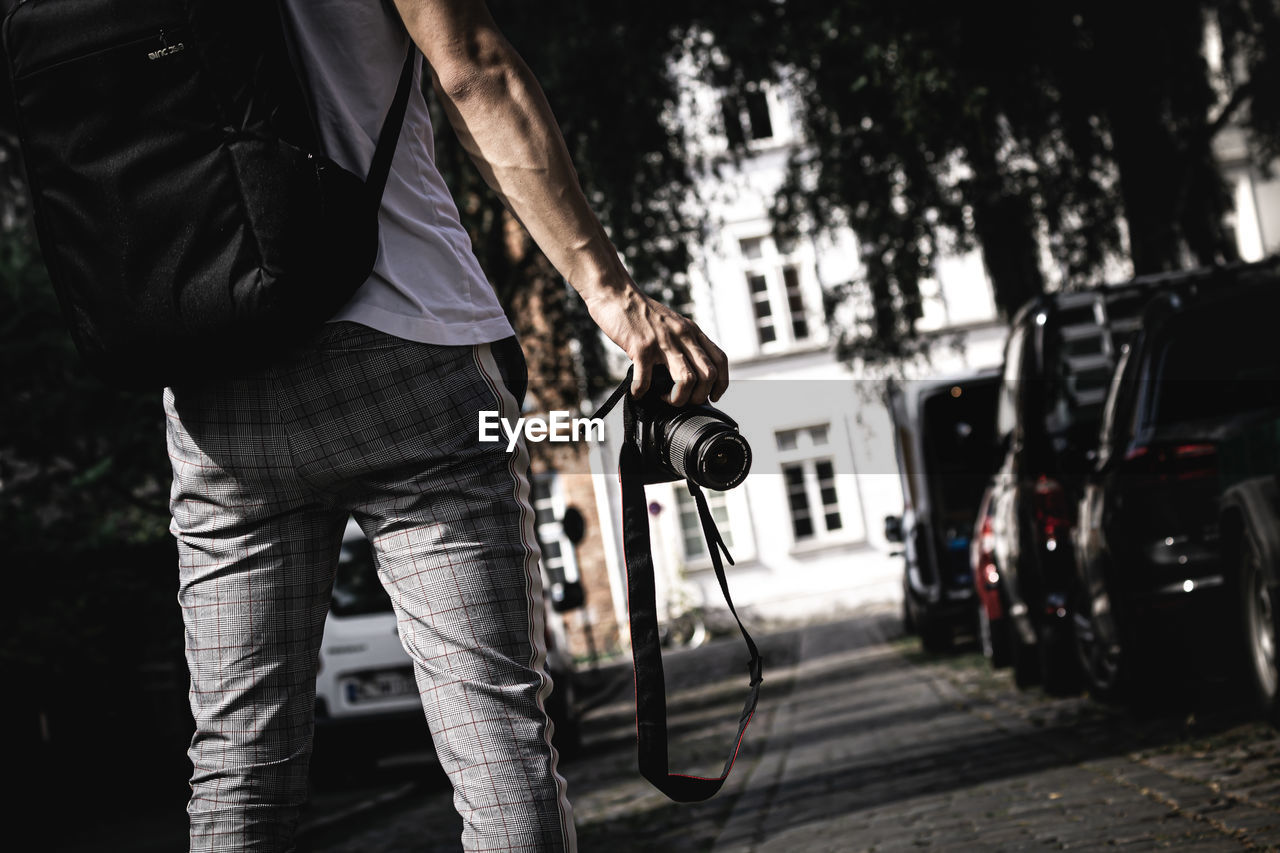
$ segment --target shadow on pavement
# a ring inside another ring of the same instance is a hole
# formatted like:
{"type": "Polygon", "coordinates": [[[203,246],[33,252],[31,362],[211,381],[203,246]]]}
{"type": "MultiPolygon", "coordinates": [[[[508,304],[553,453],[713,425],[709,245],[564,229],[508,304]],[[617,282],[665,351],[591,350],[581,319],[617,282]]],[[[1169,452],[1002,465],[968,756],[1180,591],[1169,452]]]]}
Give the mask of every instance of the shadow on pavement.
{"type": "MultiPolygon", "coordinates": [[[[748,836],[767,824],[769,836],[797,827],[919,798],[1184,742],[1224,732],[1248,720],[1234,694],[1220,683],[1183,683],[1138,714],[1083,699],[1050,700],[1034,694],[1020,697],[1010,685],[995,682],[988,691],[960,692],[945,678],[948,669],[960,672],[986,666],[972,651],[924,657],[906,642],[884,645],[885,655],[869,655],[845,663],[839,658],[875,642],[846,642],[851,631],[863,640],[890,625],[883,620],[861,627],[837,624],[815,630],[804,646],[803,663],[790,695],[761,700],[788,705],[766,743],[758,746],[763,755],[785,756],[786,769],[772,779],[751,777],[733,802],[734,815],[748,815],[721,838],[712,816],[727,811],[713,802],[691,806],[662,803],[623,816],[578,826],[584,850],[608,843],[611,851],[689,851],[710,849],[714,842],[762,841],[748,836]],[[999,713],[1022,715],[1013,730],[998,723],[999,713]]],[[[718,688],[691,701],[673,697],[673,740],[698,741],[698,725],[680,721],[677,716],[699,710],[729,688],[718,688]]],[[[620,734],[599,745],[621,749],[626,738],[620,734]]]]}

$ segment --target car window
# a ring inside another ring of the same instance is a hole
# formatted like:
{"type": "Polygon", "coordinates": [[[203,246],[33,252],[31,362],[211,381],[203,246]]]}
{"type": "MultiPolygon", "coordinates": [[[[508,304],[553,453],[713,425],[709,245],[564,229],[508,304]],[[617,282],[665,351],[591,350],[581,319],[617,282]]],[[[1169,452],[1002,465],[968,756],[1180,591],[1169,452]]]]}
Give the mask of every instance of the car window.
{"type": "Polygon", "coordinates": [[[1083,301],[1086,294],[1074,294],[1071,303],[1054,313],[1046,326],[1043,406],[1046,433],[1055,452],[1086,451],[1097,446],[1103,417],[1103,406],[1113,374],[1114,350],[1101,302],[1095,296],[1083,301]]]}
{"type": "Polygon", "coordinates": [[[992,378],[959,382],[931,394],[922,407],[922,444],[927,456],[927,480],[937,513],[936,521],[944,528],[955,528],[967,536],[971,530],[975,513],[990,477],[995,420],[997,383],[992,378]]]}
{"type": "Polygon", "coordinates": [[[1273,311],[1252,310],[1249,303],[1233,301],[1228,307],[1216,306],[1214,312],[1194,312],[1171,326],[1154,359],[1157,380],[1150,390],[1148,421],[1157,426],[1231,416],[1280,406],[1280,348],[1274,344],[1273,311]]]}
{"type": "Polygon", "coordinates": [[[392,604],[377,575],[369,542],[363,538],[353,538],[343,542],[336,574],[331,607],[333,614],[342,617],[392,612],[392,604]]]}
{"type": "Polygon", "coordinates": [[[1023,348],[1026,336],[1025,326],[1015,326],[1011,331],[1006,348],[1004,367],[998,402],[997,421],[997,433],[1002,441],[1015,430],[1017,423],[1017,411],[1019,392],[1019,379],[1023,357],[1023,348]]]}
{"type": "Polygon", "coordinates": [[[1129,365],[1132,349],[1126,345],[1123,349],[1111,380],[1103,409],[1100,433],[1100,444],[1098,451],[1100,459],[1109,456],[1121,443],[1124,437],[1120,435],[1121,427],[1120,400],[1126,386],[1126,375],[1129,371],[1129,365]]]}

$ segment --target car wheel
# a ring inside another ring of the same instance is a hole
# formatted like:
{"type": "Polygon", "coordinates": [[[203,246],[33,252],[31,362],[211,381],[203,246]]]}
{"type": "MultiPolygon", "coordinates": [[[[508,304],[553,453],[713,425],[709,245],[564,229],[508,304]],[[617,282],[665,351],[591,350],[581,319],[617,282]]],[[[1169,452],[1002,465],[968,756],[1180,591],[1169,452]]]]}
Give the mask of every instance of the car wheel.
{"type": "Polygon", "coordinates": [[[946,621],[937,619],[919,623],[919,629],[923,648],[927,652],[934,654],[945,653],[952,648],[954,637],[953,627],[946,621]]]}
{"type": "Polygon", "coordinates": [[[1049,623],[1043,626],[1040,633],[1039,645],[1042,685],[1046,694],[1059,697],[1076,695],[1083,689],[1081,667],[1072,636],[1071,623],[1063,620],[1049,623]]]}
{"type": "Polygon", "coordinates": [[[1123,684],[1122,675],[1122,654],[1119,646],[1107,642],[1103,639],[1089,614],[1075,612],[1073,620],[1073,632],[1077,658],[1089,692],[1096,699],[1106,702],[1118,701],[1121,697],[1123,684]]]}
{"type": "Polygon", "coordinates": [[[978,609],[978,629],[979,639],[983,654],[991,666],[996,669],[1008,667],[1012,662],[1012,654],[1010,646],[1010,632],[1005,619],[991,620],[986,607],[979,602],[978,609]]]}
{"type": "Polygon", "coordinates": [[[1014,619],[1005,619],[1011,652],[1013,673],[1015,685],[1021,689],[1028,689],[1039,684],[1041,680],[1041,664],[1038,650],[1036,644],[1024,642],[1018,631],[1014,619]]]}
{"type": "Polygon", "coordinates": [[[1278,592],[1263,572],[1259,553],[1247,532],[1241,538],[1238,561],[1238,577],[1246,645],[1246,662],[1256,702],[1261,712],[1274,723],[1280,721],[1280,676],[1277,671],[1276,649],[1278,592]]]}
{"type": "Polygon", "coordinates": [[[916,629],[916,624],[908,600],[904,594],[902,606],[902,624],[904,632],[909,635],[915,633],[916,629]]]}

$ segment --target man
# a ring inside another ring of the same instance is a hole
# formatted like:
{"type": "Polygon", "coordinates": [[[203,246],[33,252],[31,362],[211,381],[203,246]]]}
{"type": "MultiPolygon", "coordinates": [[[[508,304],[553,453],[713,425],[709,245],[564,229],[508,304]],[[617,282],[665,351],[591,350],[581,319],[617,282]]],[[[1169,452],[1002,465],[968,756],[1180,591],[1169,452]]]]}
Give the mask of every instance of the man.
{"type": "MultiPolygon", "coordinates": [[[[312,731],[316,661],[345,519],[353,514],[373,544],[378,570],[398,615],[400,637],[411,657],[440,760],[453,782],[467,850],[574,850],[574,827],[543,704],[551,686],[544,669],[542,602],[525,449],[478,441],[478,412],[497,408],[507,419],[518,416],[526,378],[518,344],[474,258],[434,162],[426,103],[417,90],[411,98],[380,214],[381,251],[371,279],[312,341],[258,373],[197,388],[165,389],[169,448],[173,460],[172,529],[180,544],[180,587],[197,731],[192,743],[191,845],[193,850],[291,850],[299,805],[304,800],[312,731]]],[[[478,0],[286,0],[286,16],[327,153],[357,173],[365,172],[411,37],[429,65],[434,86],[461,143],[556,267],[583,297],[594,320],[637,366],[632,392],[644,393],[654,365],[664,364],[679,383],[670,397],[675,404],[719,398],[729,381],[725,356],[693,323],[640,294],[583,197],[550,109],[532,76],[478,0]]]]}

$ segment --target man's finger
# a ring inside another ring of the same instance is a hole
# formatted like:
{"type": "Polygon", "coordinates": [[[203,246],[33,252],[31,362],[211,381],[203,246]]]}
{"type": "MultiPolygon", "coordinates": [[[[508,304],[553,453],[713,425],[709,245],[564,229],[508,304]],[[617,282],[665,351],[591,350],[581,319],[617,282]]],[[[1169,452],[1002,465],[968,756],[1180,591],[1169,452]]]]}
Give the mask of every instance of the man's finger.
{"type": "Polygon", "coordinates": [[[701,404],[706,402],[718,378],[718,371],[708,354],[703,348],[698,346],[696,341],[685,341],[685,353],[688,360],[692,362],[694,374],[693,386],[690,397],[690,403],[701,404]]]}
{"type": "Polygon", "coordinates": [[[683,406],[688,402],[695,385],[695,376],[688,363],[686,356],[680,352],[668,352],[667,357],[667,367],[674,384],[666,399],[674,406],[683,406]]]}
{"type": "Polygon", "coordinates": [[[647,392],[651,379],[651,368],[645,358],[638,356],[632,358],[634,369],[631,387],[631,393],[633,397],[640,398],[647,392]]]}
{"type": "Polygon", "coordinates": [[[729,367],[727,355],[698,328],[697,333],[704,351],[710,356],[711,362],[715,369],[716,375],[709,393],[710,402],[717,402],[727,389],[729,382],[729,367]]]}
{"type": "Polygon", "coordinates": [[[727,390],[729,383],[727,359],[724,359],[723,367],[718,367],[716,378],[708,397],[712,402],[718,402],[727,390]]]}

